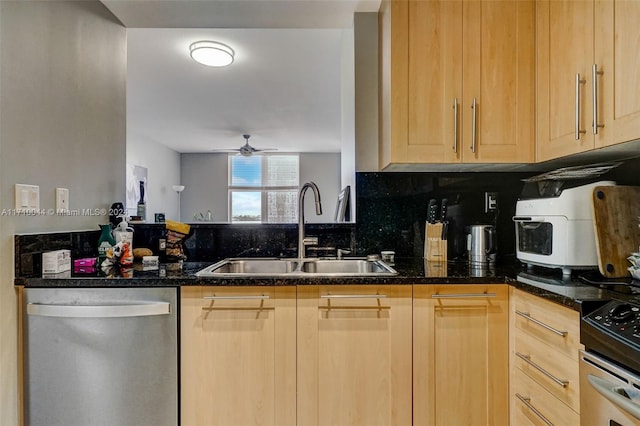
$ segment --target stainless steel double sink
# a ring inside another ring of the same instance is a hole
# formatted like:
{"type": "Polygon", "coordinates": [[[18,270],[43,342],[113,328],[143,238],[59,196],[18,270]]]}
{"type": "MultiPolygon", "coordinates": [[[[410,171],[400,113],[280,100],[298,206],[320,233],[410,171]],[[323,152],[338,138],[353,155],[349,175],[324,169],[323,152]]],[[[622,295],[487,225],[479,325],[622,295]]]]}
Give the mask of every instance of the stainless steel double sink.
{"type": "Polygon", "coordinates": [[[307,258],[303,259],[289,258],[227,258],[197,272],[196,277],[219,277],[240,276],[244,277],[261,276],[272,276],[276,277],[297,276],[385,276],[398,275],[396,271],[384,262],[380,260],[370,260],[366,258],[345,258],[341,259],[307,258]]]}

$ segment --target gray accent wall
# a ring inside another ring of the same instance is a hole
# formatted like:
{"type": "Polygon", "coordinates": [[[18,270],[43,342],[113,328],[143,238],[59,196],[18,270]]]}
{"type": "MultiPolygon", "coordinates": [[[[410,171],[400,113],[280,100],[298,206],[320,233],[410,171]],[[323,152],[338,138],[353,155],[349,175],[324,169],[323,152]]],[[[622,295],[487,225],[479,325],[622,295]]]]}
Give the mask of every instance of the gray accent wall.
{"type": "Polygon", "coordinates": [[[47,208],[55,208],[55,187],[69,188],[70,209],[107,209],[114,200],[123,199],[125,190],[126,132],[126,30],[98,0],[80,1],[0,1],[0,208],[3,214],[0,218],[0,360],[0,411],[3,424],[20,424],[17,292],[13,285],[14,273],[13,238],[18,233],[98,229],[98,224],[108,222],[107,215],[58,216],[46,213],[47,208]],[[14,187],[16,183],[40,185],[40,207],[46,212],[39,216],[15,216],[10,213],[14,206],[14,187]]]}
{"type": "MultiPolygon", "coordinates": [[[[185,188],[181,200],[182,207],[181,211],[182,221],[193,222],[193,215],[200,212],[205,216],[209,209],[212,213],[212,222],[228,222],[228,159],[227,154],[181,154],[181,180],[185,188]]],[[[320,217],[315,214],[313,199],[313,195],[310,190],[305,197],[305,218],[308,223],[333,223],[335,209],[338,195],[341,189],[341,166],[340,153],[300,153],[300,184],[313,180],[319,186],[323,208],[323,213],[320,217]]]]}
{"type": "Polygon", "coordinates": [[[355,167],[357,172],[377,172],[379,167],[379,152],[378,143],[379,139],[378,126],[379,103],[378,98],[378,50],[378,13],[354,13],[355,71],[355,167]]]}

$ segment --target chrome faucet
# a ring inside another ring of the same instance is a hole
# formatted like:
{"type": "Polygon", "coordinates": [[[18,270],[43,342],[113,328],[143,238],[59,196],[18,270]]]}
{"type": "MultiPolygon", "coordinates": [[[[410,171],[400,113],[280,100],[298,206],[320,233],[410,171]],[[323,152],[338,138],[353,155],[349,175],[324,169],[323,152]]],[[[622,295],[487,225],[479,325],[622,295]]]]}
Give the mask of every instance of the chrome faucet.
{"type": "Polygon", "coordinates": [[[306,183],[301,187],[299,194],[298,207],[299,212],[298,247],[298,259],[305,259],[305,245],[317,244],[317,238],[305,238],[304,225],[304,197],[307,189],[311,188],[314,194],[316,211],[317,216],[322,214],[322,209],[319,190],[316,184],[313,181],[306,183]]]}

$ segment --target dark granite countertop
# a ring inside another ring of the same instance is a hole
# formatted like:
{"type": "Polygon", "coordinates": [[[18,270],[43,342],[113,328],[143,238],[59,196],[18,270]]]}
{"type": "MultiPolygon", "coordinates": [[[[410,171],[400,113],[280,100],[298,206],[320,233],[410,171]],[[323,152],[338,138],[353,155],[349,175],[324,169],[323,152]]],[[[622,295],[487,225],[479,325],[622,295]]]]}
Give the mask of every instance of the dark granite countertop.
{"type": "Polygon", "coordinates": [[[427,262],[420,258],[397,258],[393,266],[398,272],[397,276],[373,277],[265,277],[203,278],[194,276],[196,272],[211,264],[210,262],[186,262],[182,264],[166,264],[155,270],[142,270],[141,265],[137,265],[127,271],[112,271],[108,275],[103,272],[84,274],[64,273],[46,277],[19,277],[15,279],[15,285],[29,287],[174,287],[198,285],[231,285],[236,286],[263,285],[267,286],[294,285],[348,285],[369,284],[395,285],[430,284],[507,284],[579,311],[583,301],[607,300],[613,298],[640,298],[640,287],[591,285],[586,284],[576,276],[563,277],[560,271],[538,268],[528,271],[518,262],[494,265],[484,268],[472,268],[465,262],[449,262],[445,265],[427,262]]]}
{"type": "Polygon", "coordinates": [[[124,271],[114,270],[107,274],[101,271],[85,274],[79,274],[70,272],[40,277],[24,277],[15,279],[15,284],[27,287],[102,287],[125,286],[174,286],[197,285],[258,285],[373,284],[388,284],[399,285],[422,284],[457,284],[471,283],[475,284],[504,283],[510,278],[514,278],[520,268],[516,264],[498,265],[482,268],[470,268],[467,262],[450,262],[446,264],[424,262],[423,258],[400,258],[391,266],[399,272],[396,276],[336,277],[316,276],[302,277],[298,275],[289,277],[223,277],[205,278],[195,276],[196,272],[212,264],[208,262],[186,262],[182,264],[165,264],[154,270],[142,270],[141,265],[136,264],[133,268],[124,271]]]}

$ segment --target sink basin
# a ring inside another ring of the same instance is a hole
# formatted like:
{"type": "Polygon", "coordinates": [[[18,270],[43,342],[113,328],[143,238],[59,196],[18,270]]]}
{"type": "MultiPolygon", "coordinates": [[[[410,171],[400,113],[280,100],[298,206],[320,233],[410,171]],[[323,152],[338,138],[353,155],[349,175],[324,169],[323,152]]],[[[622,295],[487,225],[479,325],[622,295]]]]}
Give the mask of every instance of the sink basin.
{"type": "Polygon", "coordinates": [[[241,276],[245,277],[260,276],[273,276],[277,277],[296,276],[380,276],[397,275],[396,271],[381,260],[368,260],[364,258],[330,259],[305,259],[301,261],[297,259],[275,258],[227,258],[196,273],[197,277],[222,277],[241,276]]]}
{"type": "Polygon", "coordinates": [[[279,275],[293,272],[297,265],[297,261],[292,259],[266,258],[227,258],[196,273],[196,276],[207,277],[207,276],[232,275],[279,275]]]}
{"type": "Polygon", "coordinates": [[[364,275],[369,275],[378,273],[397,273],[382,261],[369,261],[365,259],[339,259],[333,260],[321,259],[317,260],[305,261],[302,266],[302,271],[306,273],[317,274],[341,274],[364,275]]]}

